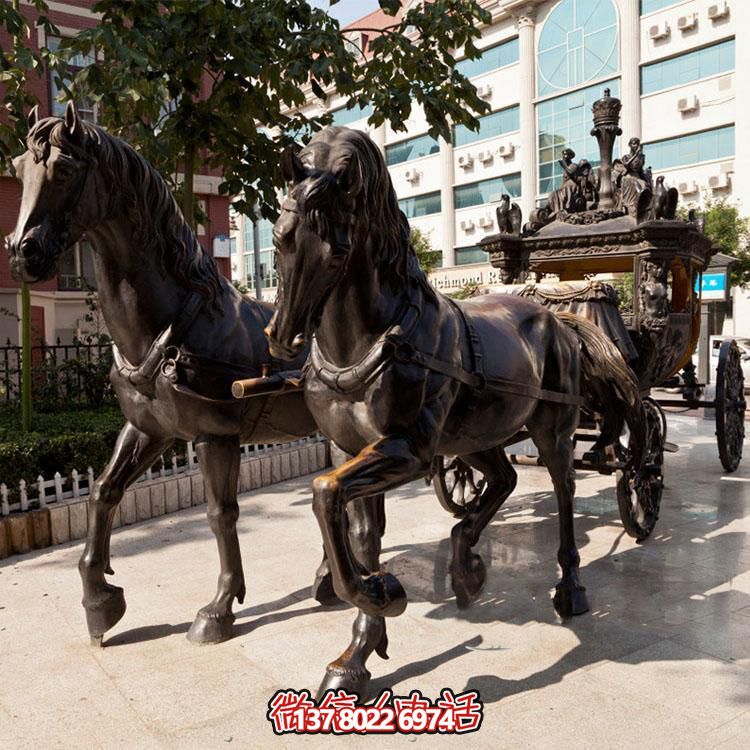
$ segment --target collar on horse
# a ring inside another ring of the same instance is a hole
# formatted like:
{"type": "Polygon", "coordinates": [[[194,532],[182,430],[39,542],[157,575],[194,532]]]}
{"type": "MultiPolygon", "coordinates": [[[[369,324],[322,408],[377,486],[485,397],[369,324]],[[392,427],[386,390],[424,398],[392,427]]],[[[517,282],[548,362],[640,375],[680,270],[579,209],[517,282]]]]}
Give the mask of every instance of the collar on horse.
{"type": "Polygon", "coordinates": [[[474,371],[440,360],[415,348],[409,340],[422,314],[422,296],[420,292],[417,302],[412,300],[409,292],[395,320],[357,363],[346,367],[337,367],[325,359],[314,335],[310,355],[310,365],[316,375],[326,386],[339,393],[351,396],[360,393],[381,374],[392,361],[415,365],[458,381],[478,393],[485,389],[549,402],[580,406],[584,403],[579,396],[551,390],[498,377],[487,378],[482,370],[481,341],[463,310],[456,302],[446,297],[462,321],[467,334],[474,371]]]}

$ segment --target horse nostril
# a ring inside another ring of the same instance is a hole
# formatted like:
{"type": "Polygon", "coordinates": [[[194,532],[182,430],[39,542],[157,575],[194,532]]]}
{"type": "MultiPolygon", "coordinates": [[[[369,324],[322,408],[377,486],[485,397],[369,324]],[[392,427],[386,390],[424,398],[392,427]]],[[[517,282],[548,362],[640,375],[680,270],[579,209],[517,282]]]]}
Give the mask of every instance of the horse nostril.
{"type": "Polygon", "coordinates": [[[19,249],[21,255],[25,258],[38,254],[41,249],[41,245],[38,240],[31,238],[27,238],[22,241],[19,249]]]}

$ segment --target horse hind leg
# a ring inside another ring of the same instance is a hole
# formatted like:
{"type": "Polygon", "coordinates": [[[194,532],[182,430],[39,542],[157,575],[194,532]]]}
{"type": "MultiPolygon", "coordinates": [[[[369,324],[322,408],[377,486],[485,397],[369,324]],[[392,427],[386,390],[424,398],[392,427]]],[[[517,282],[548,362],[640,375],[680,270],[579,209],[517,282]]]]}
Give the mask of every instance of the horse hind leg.
{"type": "Polygon", "coordinates": [[[573,407],[564,407],[541,403],[532,420],[527,426],[552,479],[558,504],[560,533],[560,544],[558,552],[558,561],[562,570],[562,577],[556,588],[553,603],[558,614],[564,618],[585,613],[589,610],[585,587],[581,586],[579,572],[580,558],[575,541],[574,520],[575,475],[573,465],[573,436],[578,417],[577,409],[573,407]]]}
{"type": "Polygon", "coordinates": [[[196,452],[205,478],[208,522],[217,542],[220,561],[220,573],[215,596],[208,604],[199,610],[187,634],[188,641],[201,644],[219,643],[232,637],[235,617],[231,609],[235,598],[242,604],[246,591],[240,549],[236,528],[239,512],[237,497],[237,487],[240,461],[239,438],[235,436],[200,436],[196,442],[196,452]]]}
{"type": "Polygon", "coordinates": [[[86,544],[79,562],[79,570],[83,587],[83,605],[86,612],[87,626],[94,645],[101,645],[103,635],[121,619],[126,609],[123,589],[106,581],[105,574],[111,573],[110,560],[110,540],[114,513],[127,487],[167,449],[172,442],[172,438],[155,438],[142,432],[128,422],[120,432],[110,461],[94,484],[88,503],[88,527],[86,544]]]}
{"type": "MultiPolygon", "coordinates": [[[[327,691],[343,689],[363,698],[371,676],[366,667],[366,661],[374,651],[383,659],[388,659],[387,650],[388,642],[384,617],[370,615],[360,611],[355,620],[352,630],[352,640],[347,648],[339,658],[327,666],[326,674],[319,690],[320,697],[327,691]]],[[[385,520],[384,495],[380,495],[354,500],[348,506],[349,539],[355,558],[364,575],[378,571],[380,566],[381,540],[384,532],[385,520]]]]}
{"type": "Polygon", "coordinates": [[[481,590],[486,577],[486,569],[481,557],[470,550],[477,543],[484,529],[516,487],[517,475],[502,448],[498,448],[460,457],[483,474],[487,483],[476,506],[472,508],[462,520],[453,527],[451,535],[452,549],[452,561],[450,567],[452,588],[456,596],[457,605],[461,610],[469,607],[481,590]]]}

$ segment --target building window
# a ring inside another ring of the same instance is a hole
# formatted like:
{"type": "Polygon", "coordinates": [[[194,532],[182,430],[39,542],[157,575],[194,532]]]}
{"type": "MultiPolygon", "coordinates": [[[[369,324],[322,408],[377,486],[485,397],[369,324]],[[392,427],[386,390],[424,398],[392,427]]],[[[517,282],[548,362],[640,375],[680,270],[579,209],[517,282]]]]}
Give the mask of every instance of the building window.
{"type": "Polygon", "coordinates": [[[434,154],[439,151],[439,145],[437,140],[431,136],[427,135],[422,135],[390,145],[386,147],[386,159],[388,166],[396,165],[407,161],[434,154]]]}
{"type": "Polygon", "coordinates": [[[538,44],[537,73],[538,96],[556,93],[618,72],[618,41],[617,12],[613,0],[562,0],[549,15],[544,23],[538,44]]]}
{"type": "Polygon", "coordinates": [[[682,0],[641,0],[641,15],[645,15],[662,9],[669,6],[682,2],[682,0]]]}
{"type": "Polygon", "coordinates": [[[472,246],[455,248],[455,265],[458,266],[479,263],[484,263],[488,262],[489,256],[486,250],[481,249],[477,244],[472,246]]]}
{"type": "Polygon", "coordinates": [[[441,200],[440,191],[434,192],[414,197],[399,200],[399,207],[408,219],[416,218],[433,214],[440,213],[441,209],[441,200]]]}
{"type": "Polygon", "coordinates": [[[58,291],[75,291],[96,289],[96,279],[92,254],[93,250],[89,242],[85,240],[81,240],[62,253],[58,262],[58,291]]]}
{"type": "Polygon", "coordinates": [[[475,132],[462,125],[454,126],[453,131],[454,147],[464,146],[477,141],[494,137],[520,130],[519,105],[510,107],[479,118],[480,126],[479,130],[475,132]]]}
{"type": "Polygon", "coordinates": [[[702,162],[733,157],[735,153],[735,125],[731,125],[715,129],[650,143],[644,145],[647,163],[655,170],[662,170],[685,165],[692,165],[702,162]]]}
{"type": "Polygon", "coordinates": [[[463,59],[456,64],[455,69],[466,77],[471,78],[519,62],[519,43],[517,37],[484,50],[482,50],[481,57],[474,59],[463,59]]]}
{"type": "MultiPolygon", "coordinates": [[[[69,59],[66,68],[66,73],[63,77],[64,84],[69,87],[76,72],[94,63],[95,55],[83,55],[77,53],[69,59]]],[[[53,116],[63,117],[65,112],[66,103],[59,101],[58,96],[65,90],[57,85],[56,76],[52,72],[50,80],[51,111],[53,116]]],[[[96,109],[93,103],[85,99],[80,99],[75,102],[79,115],[85,120],[96,123],[96,109]]],[[[54,52],[58,51],[64,37],[50,36],[47,39],[47,47],[54,52]]]]}
{"type": "Polygon", "coordinates": [[[337,126],[345,126],[362,119],[369,118],[373,111],[372,104],[361,106],[357,104],[352,109],[342,108],[336,110],[331,113],[333,118],[332,125],[337,126]]]}
{"type": "Polygon", "coordinates": [[[641,67],[641,93],[644,95],[672,87],[686,84],[705,78],[734,70],[735,66],[735,40],[731,39],[715,45],[641,67]]]}
{"type": "MultiPolygon", "coordinates": [[[[576,154],[576,160],[586,159],[595,167],[599,162],[599,151],[597,142],[590,134],[592,123],[592,106],[595,101],[602,97],[604,88],[609,87],[613,97],[618,95],[619,81],[615,79],[542,102],[537,105],[537,116],[539,179],[539,194],[547,194],[559,185],[562,175],[562,169],[558,164],[563,148],[572,148],[576,154]]],[[[619,138],[615,146],[616,153],[619,146],[619,138]]]]}
{"type": "Polygon", "coordinates": [[[454,196],[455,208],[459,209],[491,203],[499,202],[503,194],[507,194],[515,198],[521,195],[521,173],[515,173],[501,177],[484,180],[471,184],[454,187],[454,196]]]}
{"type": "MultiPolygon", "coordinates": [[[[273,233],[273,222],[261,217],[258,222],[259,251],[261,270],[261,288],[273,288],[277,286],[277,277],[274,260],[273,233]]],[[[254,257],[255,247],[253,235],[253,222],[247,218],[244,223],[244,245],[246,252],[244,257],[246,282],[251,289],[255,290],[255,264],[254,257]]]]}

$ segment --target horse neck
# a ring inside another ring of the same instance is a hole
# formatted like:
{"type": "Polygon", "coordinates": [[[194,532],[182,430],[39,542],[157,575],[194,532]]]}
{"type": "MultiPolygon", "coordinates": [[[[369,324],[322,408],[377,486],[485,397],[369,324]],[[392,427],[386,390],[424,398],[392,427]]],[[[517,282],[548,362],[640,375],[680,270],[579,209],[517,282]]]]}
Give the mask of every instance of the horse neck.
{"type": "Polygon", "coordinates": [[[382,281],[380,273],[372,261],[368,246],[354,248],[345,274],[333,290],[326,302],[316,334],[316,339],[324,354],[337,366],[344,367],[359,361],[393,322],[395,316],[404,304],[407,296],[407,284],[401,289],[394,289],[390,283],[382,281]]]}
{"type": "Polygon", "coordinates": [[[99,303],[109,332],[115,344],[128,361],[139,365],[156,337],[177,318],[189,292],[170,275],[163,276],[152,256],[139,252],[135,232],[130,220],[119,215],[87,232],[87,237],[92,245],[99,303]]]}

